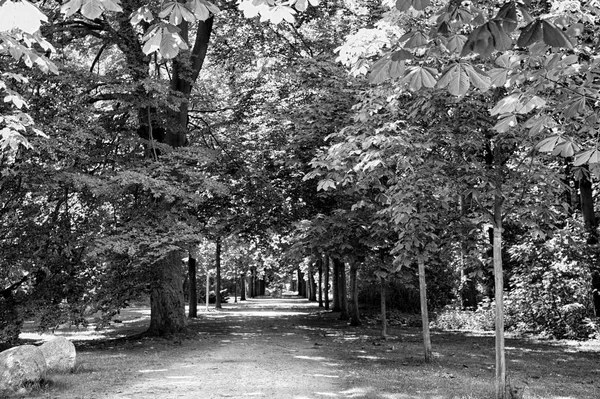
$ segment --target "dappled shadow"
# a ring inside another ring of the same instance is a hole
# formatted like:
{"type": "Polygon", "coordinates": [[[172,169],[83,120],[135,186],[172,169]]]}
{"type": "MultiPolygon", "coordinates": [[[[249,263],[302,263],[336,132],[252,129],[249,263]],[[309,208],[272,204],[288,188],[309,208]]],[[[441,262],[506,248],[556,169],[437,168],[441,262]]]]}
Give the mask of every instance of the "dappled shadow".
{"type": "MultiPolygon", "coordinates": [[[[127,398],[164,398],[167,387],[173,392],[190,389],[189,398],[196,397],[190,393],[200,385],[214,393],[200,397],[315,398],[484,398],[493,396],[494,360],[494,339],[493,334],[432,331],[433,363],[424,363],[420,329],[390,325],[387,340],[380,339],[378,324],[350,327],[347,322],[338,320],[338,314],[324,311],[306,300],[294,299],[253,299],[246,302],[225,304],[222,310],[199,311],[198,318],[189,320],[189,332],[181,337],[153,338],[133,335],[125,339],[114,339],[132,332],[145,331],[149,322],[149,310],[144,308],[124,309],[119,316],[121,323],[114,323],[93,341],[83,338],[77,345],[89,355],[110,362],[130,364],[132,358],[142,363],[129,371],[136,384],[126,386],[127,398]],[[293,392],[299,384],[307,385],[301,391],[293,392]],[[277,381],[273,385],[264,381],[277,381]]],[[[600,343],[594,340],[586,343],[510,338],[506,339],[507,361],[511,384],[521,388],[525,398],[568,398],[597,399],[600,395],[600,343]]],[[[74,336],[76,331],[60,330],[59,334],[74,336]]]]}

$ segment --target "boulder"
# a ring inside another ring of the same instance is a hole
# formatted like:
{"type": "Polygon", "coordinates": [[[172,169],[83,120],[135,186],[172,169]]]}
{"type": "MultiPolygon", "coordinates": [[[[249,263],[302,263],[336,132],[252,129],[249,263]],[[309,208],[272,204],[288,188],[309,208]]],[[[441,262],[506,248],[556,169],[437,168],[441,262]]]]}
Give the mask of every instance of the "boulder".
{"type": "Polygon", "coordinates": [[[70,372],[74,370],[76,359],[76,350],[74,344],[64,337],[56,337],[41,345],[40,349],[44,355],[48,371],[59,372],[70,372]]]}
{"type": "Polygon", "coordinates": [[[0,395],[4,392],[18,392],[27,383],[37,383],[43,380],[46,376],[47,368],[45,359],[43,354],[39,347],[31,345],[24,345],[11,348],[0,353],[0,395]]]}

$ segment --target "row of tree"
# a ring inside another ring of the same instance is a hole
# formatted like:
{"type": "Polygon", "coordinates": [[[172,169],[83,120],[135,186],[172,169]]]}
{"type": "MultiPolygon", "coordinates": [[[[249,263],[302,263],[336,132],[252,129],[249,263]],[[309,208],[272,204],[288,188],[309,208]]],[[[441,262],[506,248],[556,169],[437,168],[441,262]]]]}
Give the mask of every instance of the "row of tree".
{"type": "MultiPolygon", "coordinates": [[[[515,310],[536,320],[549,313],[548,324],[588,313],[584,298],[600,288],[596,266],[597,224],[593,183],[597,170],[598,34],[594,27],[600,12],[592,1],[534,1],[480,2],[412,0],[374,2],[365,0],[207,1],[76,0],[35,2],[0,0],[0,149],[0,329],[3,342],[14,342],[24,318],[37,318],[42,329],[61,323],[84,324],[90,313],[100,312],[106,321],[140,294],[150,293],[152,314],[149,333],[163,335],[185,330],[183,271],[192,287],[198,263],[211,258],[219,275],[223,256],[235,276],[271,270],[282,277],[302,263],[308,297],[317,298],[315,274],[337,285],[334,306],[357,325],[360,286],[391,279],[419,288],[426,358],[430,358],[427,309],[446,302],[437,300],[437,292],[455,292],[463,307],[476,307],[479,299],[493,297],[496,308],[497,364],[497,397],[506,394],[503,299],[507,291],[523,304],[515,310]],[[534,286],[542,299],[571,274],[585,275],[585,289],[563,283],[559,298],[574,297],[567,310],[529,306],[522,290],[534,286]],[[436,297],[426,298],[426,283],[436,288],[436,297]]],[[[218,307],[221,278],[214,289],[218,307]]]]}

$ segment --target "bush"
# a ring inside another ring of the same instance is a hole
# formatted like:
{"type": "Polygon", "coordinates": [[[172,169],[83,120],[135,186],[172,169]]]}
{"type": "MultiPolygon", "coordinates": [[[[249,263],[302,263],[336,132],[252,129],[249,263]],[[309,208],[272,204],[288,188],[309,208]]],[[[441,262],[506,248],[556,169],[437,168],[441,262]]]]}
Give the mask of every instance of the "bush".
{"type": "Polygon", "coordinates": [[[488,331],[493,330],[495,325],[495,315],[494,308],[489,301],[485,301],[478,305],[477,310],[463,310],[454,306],[448,306],[442,310],[439,314],[435,315],[431,324],[432,328],[438,328],[444,330],[488,331]]]}
{"type": "Polygon", "coordinates": [[[510,256],[517,262],[512,272],[505,308],[507,329],[519,332],[526,332],[551,336],[556,338],[585,339],[592,337],[599,331],[597,325],[592,319],[594,311],[591,296],[591,271],[598,260],[597,249],[585,242],[585,234],[581,225],[575,223],[560,230],[550,239],[544,242],[536,242],[529,238],[509,249],[510,256]]]}

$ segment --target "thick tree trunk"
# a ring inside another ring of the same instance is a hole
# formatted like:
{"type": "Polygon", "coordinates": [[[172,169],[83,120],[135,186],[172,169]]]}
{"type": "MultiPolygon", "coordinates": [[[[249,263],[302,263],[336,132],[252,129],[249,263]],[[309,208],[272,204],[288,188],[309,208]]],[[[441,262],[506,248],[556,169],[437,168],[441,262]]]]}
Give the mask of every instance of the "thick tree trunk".
{"type": "Polygon", "coordinates": [[[383,339],[387,339],[387,312],[386,308],[387,282],[385,277],[380,277],[380,293],[381,313],[382,331],[382,335],[381,335],[383,339]]]}
{"type": "Polygon", "coordinates": [[[191,256],[191,253],[188,259],[188,270],[189,292],[189,306],[188,317],[193,318],[197,317],[197,306],[198,302],[197,293],[197,280],[196,276],[197,270],[197,264],[196,259],[191,256]]]}
{"type": "Polygon", "coordinates": [[[221,298],[221,240],[219,236],[216,240],[215,261],[216,266],[215,289],[215,299],[216,297],[215,308],[218,309],[222,309],[221,298]]]}
{"type": "Polygon", "coordinates": [[[323,261],[324,273],[324,288],[325,310],[329,310],[330,308],[330,293],[329,295],[330,289],[329,291],[330,285],[330,281],[329,270],[330,272],[329,263],[329,258],[326,254],[323,261]]]}
{"type": "Polygon", "coordinates": [[[419,255],[418,260],[418,272],[419,276],[420,298],[420,303],[422,319],[422,330],[424,349],[424,356],[427,363],[431,362],[431,356],[432,350],[430,336],[428,314],[427,301],[426,286],[425,265],[423,257],[419,255]]]}
{"type": "MultiPolygon", "coordinates": [[[[177,57],[173,61],[173,66],[171,74],[171,89],[182,94],[186,100],[181,103],[178,110],[171,112],[169,124],[169,128],[166,132],[165,143],[175,147],[180,147],[186,145],[187,139],[187,128],[189,107],[188,100],[195,82],[202,68],[207,52],[214,21],[212,16],[205,21],[198,21],[194,46],[190,51],[184,51],[177,57]]],[[[189,25],[187,21],[183,21],[179,26],[180,30],[179,34],[189,46],[189,25]]]]}
{"type": "Polygon", "coordinates": [[[350,292],[351,296],[350,317],[351,322],[349,323],[353,326],[361,325],[358,297],[358,283],[357,278],[358,268],[358,264],[354,259],[350,264],[350,292]]]}
{"type": "Polygon", "coordinates": [[[264,296],[266,292],[266,285],[265,276],[262,277],[262,278],[258,280],[258,295],[260,296],[264,296]]]}
{"type": "Polygon", "coordinates": [[[339,282],[338,280],[339,292],[339,296],[338,300],[340,305],[340,320],[349,320],[348,305],[348,299],[347,290],[346,275],[345,264],[342,260],[334,259],[334,264],[338,262],[339,282]]]}
{"type": "Polygon", "coordinates": [[[180,333],[184,331],[186,327],[185,305],[182,282],[182,259],[180,251],[175,250],[168,253],[157,261],[152,267],[150,274],[151,279],[150,286],[150,293],[151,315],[150,326],[146,334],[153,336],[161,336],[180,333]]]}
{"type": "Polygon", "coordinates": [[[333,293],[333,297],[332,312],[341,312],[340,296],[341,298],[340,291],[340,287],[339,283],[340,277],[339,262],[332,258],[329,258],[332,265],[333,272],[332,285],[333,293]]]}

